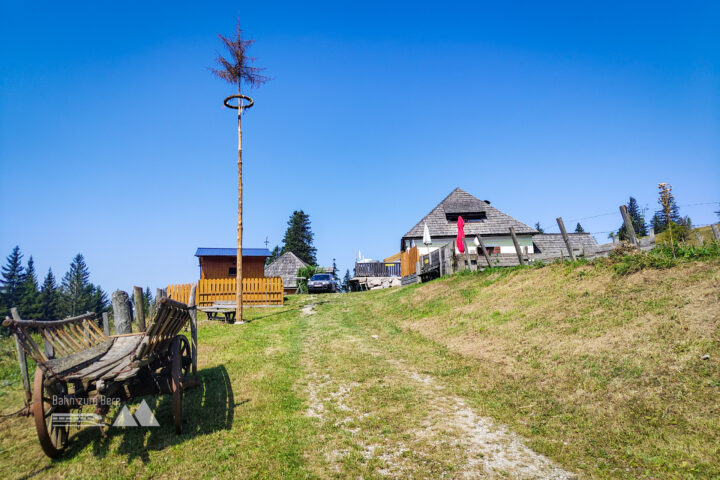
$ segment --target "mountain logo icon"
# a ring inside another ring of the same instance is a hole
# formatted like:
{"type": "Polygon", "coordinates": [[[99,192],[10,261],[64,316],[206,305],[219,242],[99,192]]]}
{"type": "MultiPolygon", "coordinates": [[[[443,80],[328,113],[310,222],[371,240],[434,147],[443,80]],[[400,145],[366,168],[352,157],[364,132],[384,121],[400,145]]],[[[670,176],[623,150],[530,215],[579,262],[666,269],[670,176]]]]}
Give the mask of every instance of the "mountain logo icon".
{"type": "Polygon", "coordinates": [[[112,425],[114,427],[135,427],[139,426],[148,427],[159,427],[159,424],[145,400],[143,399],[134,416],[133,416],[126,405],[124,405],[112,425]]]}

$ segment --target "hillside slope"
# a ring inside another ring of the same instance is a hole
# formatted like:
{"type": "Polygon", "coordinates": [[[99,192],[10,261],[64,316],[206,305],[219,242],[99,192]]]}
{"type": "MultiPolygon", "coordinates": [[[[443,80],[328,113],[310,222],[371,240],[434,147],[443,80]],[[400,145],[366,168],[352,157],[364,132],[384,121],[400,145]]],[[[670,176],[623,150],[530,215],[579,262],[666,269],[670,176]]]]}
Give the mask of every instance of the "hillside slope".
{"type": "MultiPolygon", "coordinates": [[[[421,336],[447,350],[447,355],[468,359],[462,372],[449,373],[459,392],[473,399],[474,406],[528,438],[532,447],[568,467],[594,476],[661,477],[712,477],[720,475],[720,261],[716,259],[683,263],[668,269],[646,269],[623,277],[605,265],[570,264],[459,275],[404,289],[364,296],[357,308],[395,328],[421,336]]],[[[407,341],[408,355],[412,355],[412,345],[407,341]]]]}

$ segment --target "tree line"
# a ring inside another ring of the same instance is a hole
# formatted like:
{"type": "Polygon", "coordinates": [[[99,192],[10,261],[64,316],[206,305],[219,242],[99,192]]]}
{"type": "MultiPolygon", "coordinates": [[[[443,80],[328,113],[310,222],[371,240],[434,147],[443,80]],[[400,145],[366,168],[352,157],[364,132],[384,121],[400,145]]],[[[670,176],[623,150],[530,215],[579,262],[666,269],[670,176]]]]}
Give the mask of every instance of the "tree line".
{"type": "Polygon", "coordinates": [[[52,269],[48,269],[41,285],[39,283],[32,255],[24,266],[21,250],[16,245],[7,257],[0,274],[0,317],[4,318],[10,315],[10,309],[15,306],[23,319],[55,320],[78,315],[89,311],[99,313],[109,310],[108,296],[101,287],[90,282],[90,275],[88,267],[82,254],[77,254],[72,260],[67,271],[58,284],[52,269]]]}

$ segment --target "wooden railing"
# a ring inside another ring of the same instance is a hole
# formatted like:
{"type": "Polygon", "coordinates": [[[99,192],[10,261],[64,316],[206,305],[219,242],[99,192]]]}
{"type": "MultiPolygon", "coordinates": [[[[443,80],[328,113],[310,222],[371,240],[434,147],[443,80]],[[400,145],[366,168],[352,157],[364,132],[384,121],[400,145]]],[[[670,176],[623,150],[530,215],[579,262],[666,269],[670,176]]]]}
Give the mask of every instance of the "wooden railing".
{"type": "Polygon", "coordinates": [[[401,258],[401,276],[405,277],[416,273],[416,264],[418,260],[418,250],[416,245],[410,249],[402,253],[401,258]]]}
{"type": "MultiPolygon", "coordinates": [[[[264,277],[260,278],[243,278],[243,305],[283,305],[284,297],[283,285],[281,277],[264,277]]],[[[235,301],[236,295],[235,291],[236,285],[236,278],[226,279],[201,279],[198,283],[198,306],[209,306],[218,301],[235,301]]],[[[168,297],[186,304],[188,302],[191,284],[168,285],[167,290],[168,297]]]]}
{"type": "Polygon", "coordinates": [[[355,265],[355,277],[379,277],[400,276],[400,262],[357,262],[355,265]]]}

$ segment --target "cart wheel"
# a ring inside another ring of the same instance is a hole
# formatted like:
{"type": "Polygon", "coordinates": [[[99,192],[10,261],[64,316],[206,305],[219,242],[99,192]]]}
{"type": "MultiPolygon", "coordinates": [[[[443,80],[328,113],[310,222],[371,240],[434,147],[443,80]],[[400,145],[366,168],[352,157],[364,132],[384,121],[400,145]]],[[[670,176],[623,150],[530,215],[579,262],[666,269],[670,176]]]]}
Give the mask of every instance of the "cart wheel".
{"type": "Polygon", "coordinates": [[[44,372],[38,367],[35,372],[33,390],[33,403],[32,408],[37,434],[42,448],[47,457],[54,458],[60,456],[68,444],[69,436],[69,426],[54,426],[52,414],[57,413],[68,413],[70,408],[66,405],[57,405],[58,401],[53,402],[53,396],[63,400],[68,388],[64,382],[57,381],[49,387],[44,386],[44,372]]]}
{"type": "Polygon", "coordinates": [[[182,379],[184,379],[190,375],[191,368],[192,364],[192,355],[190,345],[190,343],[185,335],[179,335],[176,337],[180,343],[179,350],[181,360],[181,369],[182,379]]]}
{"type": "Polygon", "coordinates": [[[182,342],[179,338],[186,338],[183,336],[178,336],[173,339],[170,347],[171,359],[171,385],[173,409],[173,420],[176,433],[181,435],[182,431],[182,406],[183,394],[181,385],[182,375],[182,363],[181,346],[182,342]]]}

